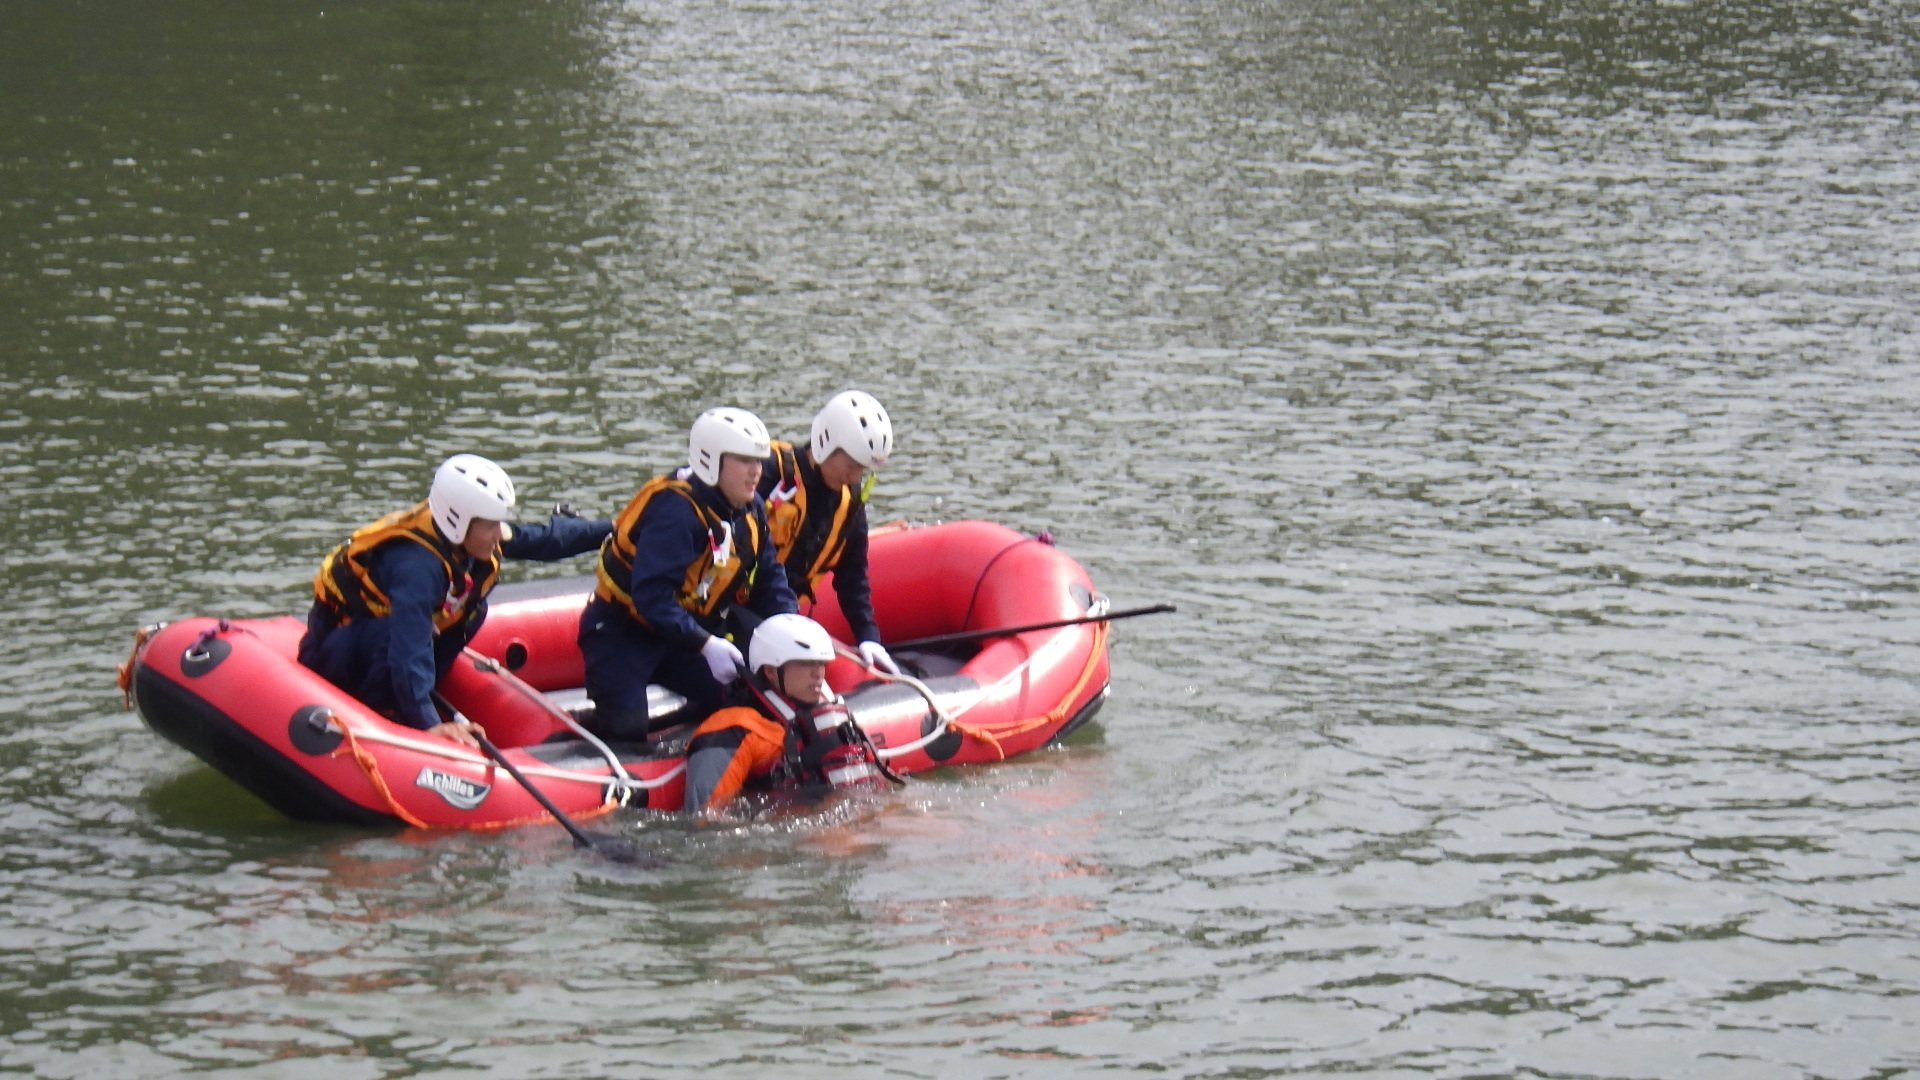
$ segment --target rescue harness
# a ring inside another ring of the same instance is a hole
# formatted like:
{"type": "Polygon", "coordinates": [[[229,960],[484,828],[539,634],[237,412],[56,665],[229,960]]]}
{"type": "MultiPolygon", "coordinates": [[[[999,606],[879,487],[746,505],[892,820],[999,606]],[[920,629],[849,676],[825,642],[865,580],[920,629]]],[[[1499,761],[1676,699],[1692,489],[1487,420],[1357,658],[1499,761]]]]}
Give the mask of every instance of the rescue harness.
{"type": "Polygon", "coordinates": [[[903,787],[907,780],[885,764],[874,744],[837,695],[832,700],[811,706],[794,705],[762,679],[758,672],[743,671],[741,680],[758,703],[762,712],[781,723],[786,732],[782,757],[770,776],[776,786],[835,789],[860,786],[879,778],[903,787]]]}

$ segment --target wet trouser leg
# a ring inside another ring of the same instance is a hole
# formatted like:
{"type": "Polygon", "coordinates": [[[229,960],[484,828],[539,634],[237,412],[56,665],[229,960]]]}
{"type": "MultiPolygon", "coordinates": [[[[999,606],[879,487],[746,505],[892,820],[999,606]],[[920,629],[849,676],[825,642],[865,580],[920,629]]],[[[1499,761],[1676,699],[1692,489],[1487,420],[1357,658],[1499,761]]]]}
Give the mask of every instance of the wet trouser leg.
{"type": "MultiPolygon", "coordinates": [[[[378,714],[395,719],[399,714],[389,657],[391,619],[371,618],[333,627],[321,636],[310,635],[301,645],[302,662],[378,714]]],[[[462,632],[435,636],[434,643],[436,683],[442,678],[470,636],[462,632]]]]}
{"type": "Polygon", "coordinates": [[[578,641],[584,659],[586,690],[595,705],[593,727],[607,739],[644,742],[648,735],[647,685],[655,681],[689,699],[689,718],[702,718],[720,705],[721,688],[698,653],[675,647],[609,606],[595,601],[584,611],[578,641]]]}

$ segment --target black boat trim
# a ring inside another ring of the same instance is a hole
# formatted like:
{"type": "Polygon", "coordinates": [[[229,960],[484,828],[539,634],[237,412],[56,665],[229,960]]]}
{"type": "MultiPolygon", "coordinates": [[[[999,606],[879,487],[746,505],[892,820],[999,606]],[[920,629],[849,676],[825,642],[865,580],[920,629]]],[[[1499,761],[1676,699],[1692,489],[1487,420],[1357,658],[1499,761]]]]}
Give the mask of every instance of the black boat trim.
{"type": "Polygon", "coordinates": [[[1111,683],[1105,686],[1063,726],[1050,737],[1044,745],[1049,746],[1057,745],[1094,717],[1100,710],[1110,695],[1111,683]]]}
{"type": "Polygon", "coordinates": [[[157,734],[182,747],[289,818],[301,821],[396,827],[405,824],[396,816],[371,810],[345,797],[209,702],[145,664],[138,665],[134,678],[134,693],[143,721],[157,734]]]}

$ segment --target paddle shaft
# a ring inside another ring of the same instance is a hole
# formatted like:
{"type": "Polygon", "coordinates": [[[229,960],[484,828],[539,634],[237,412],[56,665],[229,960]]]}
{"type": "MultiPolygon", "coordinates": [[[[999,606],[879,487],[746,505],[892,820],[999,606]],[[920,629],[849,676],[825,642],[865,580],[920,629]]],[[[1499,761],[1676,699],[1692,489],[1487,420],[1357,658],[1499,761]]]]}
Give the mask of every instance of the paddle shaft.
{"type": "Polygon", "coordinates": [[[499,764],[561,824],[572,836],[576,847],[594,847],[594,837],[575,822],[543,792],[529,781],[484,734],[476,731],[475,736],[484,752],[499,764]]]}
{"type": "MultiPolygon", "coordinates": [[[[593,847],[593,837],[537,787],[498,749],[478,726],[474,725],[470,730],[485,754],[499,765],[570,833],[577,847],[593,847]]],[[[457,718],[461,715],[437,689],[432,694],[434,701],[457,718]]]]}
{"type": "Polygon", "coordinates": [[[1033,631],[1096,622],[1105,622],[1144,615],[1177,611],[1175,604],[1163,603],[1154,605],[1108,613],[1097,616],[1087,616],[1009,627],[978,630],[931,636],[890,643],[886,646],[890,651],[967,643],[1033,631]]]}

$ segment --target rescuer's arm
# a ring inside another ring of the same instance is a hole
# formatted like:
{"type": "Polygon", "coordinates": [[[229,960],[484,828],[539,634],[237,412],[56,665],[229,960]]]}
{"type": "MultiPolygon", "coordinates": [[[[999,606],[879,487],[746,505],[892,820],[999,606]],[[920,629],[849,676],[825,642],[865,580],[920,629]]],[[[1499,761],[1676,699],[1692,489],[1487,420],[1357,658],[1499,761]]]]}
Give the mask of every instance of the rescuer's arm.
{"type": "Polygon", "coordinates": [[[877,642],[881,640],[873,610],[868,572],[868,536],[865,504],[859,504],[854,508],[846,525],[844,546],[833,568],[834,589],[855,642],[877,642]]]}
{"type": "Polygon", "coordinates": [[[641,513],[635,538],[635,552],[629,590],[636,611],[650,628],[682,648],[698,651],[709,636],[677,598],[690,566],[708,552],[711,538],[694,510],[682,498],[654,498],[641,513]]]}
{"type": "Polygon", "coordinates": [[[550,562],[597,550],[613,528],[610,520],[584,518],[556,512],[546,524],[510,523],[510,536],[502,540],[500,551],[504,558],[550,562]]]}
{"type": "Polygon", "coordinates": [[[400,722],[425,731],[442,723],[430,697],[436,682],[433,615],[446,596],[449,584],[444,566],[430,551],[412,543],[395,543],[378,554],[371,575],[391,601],[386,659],[400,722]]]}

